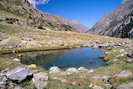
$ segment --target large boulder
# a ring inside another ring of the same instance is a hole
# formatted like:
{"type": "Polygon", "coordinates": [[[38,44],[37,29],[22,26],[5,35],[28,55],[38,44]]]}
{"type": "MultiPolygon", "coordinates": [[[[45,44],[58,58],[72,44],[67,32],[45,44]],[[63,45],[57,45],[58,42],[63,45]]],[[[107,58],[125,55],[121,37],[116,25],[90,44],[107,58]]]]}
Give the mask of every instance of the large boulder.
{"type": "Polygon", "coordinates": [[[14,69],[6,72],[5,74],[7,78],[13,81],[20,82],[24,80],[29,76],[31,76],[33,75],[29,73],[29,68],[25,67],[18,67],[14,69]]]}

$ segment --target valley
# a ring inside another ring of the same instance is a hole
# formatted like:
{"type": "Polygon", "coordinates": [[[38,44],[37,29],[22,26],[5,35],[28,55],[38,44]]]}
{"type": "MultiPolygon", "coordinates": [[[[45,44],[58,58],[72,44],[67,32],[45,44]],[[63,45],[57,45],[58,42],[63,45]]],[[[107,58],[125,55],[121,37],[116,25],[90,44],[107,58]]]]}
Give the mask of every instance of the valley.
{"type": "MultiPolygon", "coordinates": [[[[107,35],[102,33],[105,29],[103,24],[107,25],[106,23],[106,19],[108,16],[102,22],[97,24],[89,30],[88,28],[81,24],[66,20],[66,19],[43,12],[37,10],[26,0],[1,0],[0,3],[0,89],[133,89],[133,40],[126,34],[130,33],[132,34],[132,14],[129,13],[125,18],[130,19],[129,24],[125,24],[125,21],[122,22],[125,28],[130,30],[131,32],[126,32],[123,34],[117,34],[118,29],[114,29],[116,34],[110,33],[110,25],[112,26],[112,24],[109,25],[107,31],[107,35]],[[87,31],[91,33],[83,33],[87,31]],[[108,37],[112,35],[114,37],[108,37]]],[[[119,22],[122,33],[123,31],[123,26],[119,22]]],[[[129,4],[130,0],[123,1],[129,4]]],[[[113,25],[114,28],[118,26],[113,25]]],[[[123,8],[121,12],[123,14],[123,8]]]]}

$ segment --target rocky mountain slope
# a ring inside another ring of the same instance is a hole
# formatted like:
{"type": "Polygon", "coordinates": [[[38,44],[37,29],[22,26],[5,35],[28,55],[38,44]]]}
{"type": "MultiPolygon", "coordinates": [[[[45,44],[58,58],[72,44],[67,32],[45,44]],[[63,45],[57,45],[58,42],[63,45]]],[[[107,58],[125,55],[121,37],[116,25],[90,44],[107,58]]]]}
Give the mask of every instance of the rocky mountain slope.
{"type": "Polygon", "coordinates": [[[105,16],[95,25],[91,28],[88,32],[95,34],[105,35],[114,37],[129,38],[133,38],[133,0],[124,0],[120,6],[115,10],[111,13],[105,16]]]}
{"type": "Polygon", "coordinates": [[[87,31],[88,31],[88,27],[84,26],[85,25],[78,23],[80,22],[74,21],[69,21],[69,23],[67,24],[69,24],[76,29],[76,31],[80,32],[84,32],[83,33],[87,31]]]}
{"type": "MultiPolygon", "coordinates": [[[[33,6],[27,1],[29,0],[0,0],[0,22],[5,22],[9,24],[15,24],[24,26],[28,26],[37,28],[46,30],[50,29],[53,30],[57,30],[61,31],[59,30],[68,31],[78,31],[78,30],[69,24],[67,20],[57,16],[52,15],[45,13],[44,13],[33,8],[33,6]]],[[[76,25],[78,25],[77,23],[76,25]]]]}

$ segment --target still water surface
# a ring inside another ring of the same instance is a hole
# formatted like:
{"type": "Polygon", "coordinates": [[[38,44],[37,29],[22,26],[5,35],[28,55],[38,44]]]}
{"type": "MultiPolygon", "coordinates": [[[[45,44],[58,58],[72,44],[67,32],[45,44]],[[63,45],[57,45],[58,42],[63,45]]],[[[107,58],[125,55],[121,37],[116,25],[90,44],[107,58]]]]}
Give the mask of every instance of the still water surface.
{"type": "Polygon", "coordinates": [[[63,69],[65,68],[74,67],[78,68],[81,67],[85,67],[89,69],[90,68],[95,68],[103,66],[105,66],[105,62],[99,57],[103,55],[103,51],[99,49],[87,48],[75,48],[77,49],[61,50],[55,51],[43,52],[39,52],[25,53],[21,55],[23,55],[21,59],[21,61],[22,63],[27,65],[34,64],[35,64],[44,68],[44,69],[48,69],[53,66],[58,66],[58,67],[63,69]]]}

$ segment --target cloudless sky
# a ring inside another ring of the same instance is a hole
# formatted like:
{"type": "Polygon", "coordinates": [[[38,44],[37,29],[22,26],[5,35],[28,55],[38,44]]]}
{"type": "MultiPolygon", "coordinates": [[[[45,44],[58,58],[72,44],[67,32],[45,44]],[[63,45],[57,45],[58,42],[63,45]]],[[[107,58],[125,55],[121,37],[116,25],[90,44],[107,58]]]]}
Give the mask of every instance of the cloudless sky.
{"type": "Polygon", "coordinates": [[[80,23],[85,25],[89,27],[91,27],[99,20],[108,13],[115,9],[122,1],[123,0],[51,0],[48,2],[50,3],[37,5],[37,6],[38,9],[48,13],[60,16],[65,18],[69,20],[76,21],[80,22],[80,23]]]}

